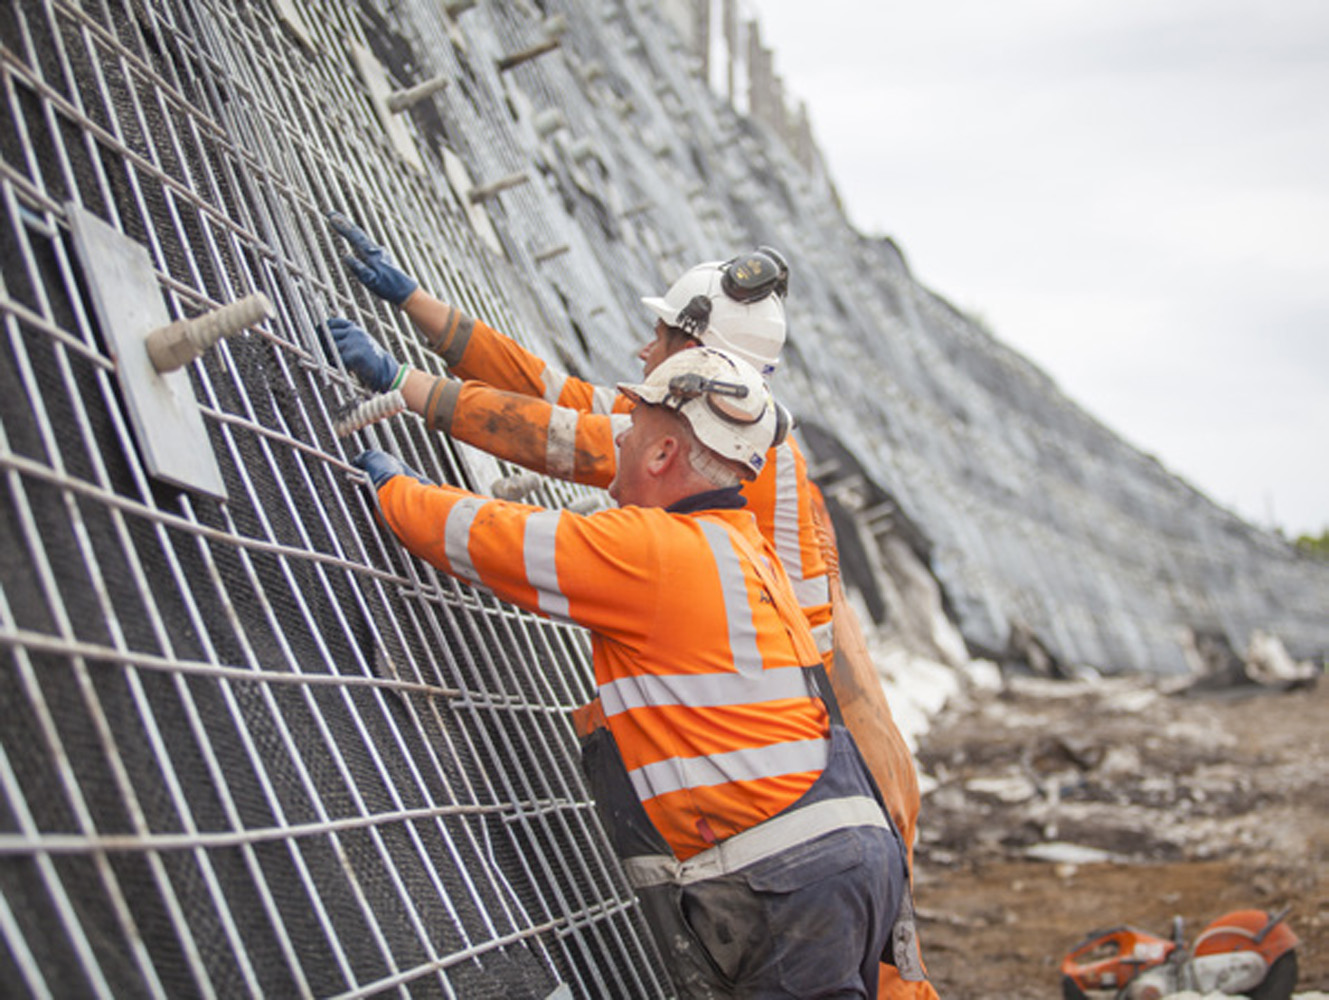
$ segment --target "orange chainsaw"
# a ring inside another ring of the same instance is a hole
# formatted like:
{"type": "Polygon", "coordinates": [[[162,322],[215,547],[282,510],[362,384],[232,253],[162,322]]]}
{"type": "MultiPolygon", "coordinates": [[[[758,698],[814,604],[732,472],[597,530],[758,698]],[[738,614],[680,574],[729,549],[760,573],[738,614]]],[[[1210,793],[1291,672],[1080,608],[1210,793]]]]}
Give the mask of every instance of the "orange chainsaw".
{"type": "Polygon", "coordinates": [[[1259,910],[1241,910],[1222,915],[1207,926],[1188,949],[1184,944],[1182,917],[1174,918],[1171,940],[1126,925],[1092,933],[1061,961],[1063,1000],[1157,1000],[1182,991],[1245,996],[1253,1000],[1289,1000],[1299,975],[1295,948],[1300,941],[1284,921],[1291,907],[1272,913],[1259,910]]]}

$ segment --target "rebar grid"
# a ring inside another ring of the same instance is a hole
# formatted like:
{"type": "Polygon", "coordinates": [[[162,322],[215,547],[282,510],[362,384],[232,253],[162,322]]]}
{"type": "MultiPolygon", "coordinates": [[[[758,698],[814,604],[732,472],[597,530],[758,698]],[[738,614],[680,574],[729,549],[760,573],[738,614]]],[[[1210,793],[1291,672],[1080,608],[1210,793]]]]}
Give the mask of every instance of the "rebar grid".
{"type": "MultiPolygon", "coordinates": [[[[320,215],[340,207],[392,243],[401,263],[462,307],[522,329],[505,293],[487,282],[484,254],[437,169],[410,170],[389,146],[345,54],[349,40],[369,45],[390,63],[407,45],[371,5],[303,5],[318,54],[312,58],[266,5],[216,2],[22,0],[0,12],[0,204],[3,427],[0,431],[0,782],[6,808],[0,827],[0,979],[35,995],[550,996],[564,983],[577,996],[647,997],[663,993],[658,962],[581,783],[566,712],[591,694],[586,644],[581,634],[504,606],[406,557],[376,524],[362,477],[346,459],[367,443],[390,448],[439,481],[471,484],[475,468],[412,420],[370,425],[341,442],[332,426],[336,407],[359,394],[320,339],[316,324],[334,311],[354,316],[418,366],[438,369],[397,315],[367,297],[343,271],[320,215]],[[92,212],[149,249],[170,314],[183,317],[261,290],[277,305],[277,319],[217,347],[189,371],[229,496],[225,503],[168,488],[147,476],[63,217],[68,201],[92,212]]],[[[424,3],[411,9],[417,22],[439,15],[424,3]]]]}

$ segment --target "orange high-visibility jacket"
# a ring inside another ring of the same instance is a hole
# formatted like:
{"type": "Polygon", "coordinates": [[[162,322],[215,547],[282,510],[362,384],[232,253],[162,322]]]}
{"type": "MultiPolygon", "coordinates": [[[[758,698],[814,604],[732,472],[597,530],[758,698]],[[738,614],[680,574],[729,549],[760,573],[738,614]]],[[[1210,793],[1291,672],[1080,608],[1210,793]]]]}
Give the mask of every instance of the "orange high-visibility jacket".
{"type": "MultiPolygon", "coordinates": [[[[445,361],[452,375],[467,382],[439,379],[424,414],[429,426],[520,466],[586,485],[606,487],[616,472],[615,434],[626,426],[632,402],[610,387],[596,386],[554,369],[511,339],[456,308],[443,305],[445,318],[438,328],[426,332],[427,345],[445,361]]],[[[837,557],[829,521],[809,479],[803,453],[792,436],[771,452],[760,476],[743,489],[762,534],[774,545],[816,638],[835,695],[907,847],[910,871],[921,799],[913,757],[896,724],[852,613],[842,622],[863,655],[835,655],[828,567],[837,557]]],[[[902,983],[893,965],[882,964],[881,996],[892,1000],[936,998],[929,984],[902,983]]]]}
{"type": "MultiPolygon", "coordinates": [[[[615,435],[626,427],[632,402],[612,388],[594,385],[550,367],[545,361],[479,320],[451,307],[441,332],[430,339],[430,347],[444,359],[451,374],[468,382],[449,381],[436,385],[425,414],[430,427],[521,466],[567,480],[605,488],[614,477],[616,465],[615,435]]],[[[744,485],[743,493],[763,535],[773,543],[824,654],[830,647],[829,625],[831,614],[826,562],[816,528],[805,457],[792,436],[768,453],[766,465],[756,480],[744,485]]]]}
{"type": "MultiPolygon", "coordinates": [[[[632,402],[611,388],[599,387],[558,371],[504,335],[457,309],[438,303],[443,321],[425,334],[428,344],[458,377],[478,381],[437,380],[424,414],[429,426],[521,466],[588,485],[606,486],[616,471],[615,432],[628,424],[632,402]]],[[[770,452],[762,474],[742,488],[761,531],[778,553],[814,634],[835,695],[911,855],[921,801],[913,757],[894,719],[852,613],[834,627],[857,640],[835,650],[828,566],[837,560],[833,533],[800,448],[792,438],[770,452]]]]}
{"type": "Polygon", "coordinates": [[[830,723],[823,702],[811,693],[804,669],[816,663],[810,630],[787,592],[788,581],[750,513],[737,509],[708,509],[691,515],[635,506],[584,515],[485,498],[454,487],[425,486],[409,476],[395,476],[377,491],[384,519],[409,550],[445,572],[536,613],[580,624],[591,631],[594,673],[608,727],[645,812],[679,859],[687,858],[776,814],[802,797],[826,766],[830,723]]]}

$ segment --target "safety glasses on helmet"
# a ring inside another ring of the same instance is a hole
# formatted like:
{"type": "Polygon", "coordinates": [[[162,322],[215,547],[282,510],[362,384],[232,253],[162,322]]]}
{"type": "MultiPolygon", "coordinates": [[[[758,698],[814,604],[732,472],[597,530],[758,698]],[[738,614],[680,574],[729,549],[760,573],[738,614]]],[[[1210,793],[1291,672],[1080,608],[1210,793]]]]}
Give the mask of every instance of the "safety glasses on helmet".
{"type": "Polygon", "coordinates": [[[786,438],[792,422],[791,416],[785,408],[768,396],[766,404],[754,414],[727,402],[732,399],[740,400],[749,397],[748,386],[713,378],[708,378],[698,373],[690,372],[672,377],[668,384],[668,393],[662,404],[676,411],[690,400],[703,396],[709,410],[725,422],[738,425],[752,425],[762,420],[766,413],[767,405],[774,407],[776,423],[772,446],[780,445],[786,438]]]}

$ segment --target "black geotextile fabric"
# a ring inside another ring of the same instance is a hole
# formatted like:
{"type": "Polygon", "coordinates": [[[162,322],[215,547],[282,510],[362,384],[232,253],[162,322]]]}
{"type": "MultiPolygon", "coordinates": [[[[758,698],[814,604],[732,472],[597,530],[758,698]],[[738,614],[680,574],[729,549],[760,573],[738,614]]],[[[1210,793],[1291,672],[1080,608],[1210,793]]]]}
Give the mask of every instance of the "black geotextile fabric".
{"type": "MultiPolygon", "coordinates": [[[[0,982],[37,981],[54,995],[325,995],[396,981],[412,996],[544,998],[568,980],[592,994],[645,995],[640,919],[621,900],[577,770],[575,745],[549,699],[588,694],[584,646],[412,564],[375,521],[363,484],[328,461],[345,457],[326,414],[343,396],[285,344],[243,334],[189,367],[190,390],[206,408],[242,421],[204,420],[228,495],[225,503],[150,479],[60,206],[71,199],[150,250],[172,316],[259,286],[289,315],[305,315],[282,296],[296,287],[265,243],[279,214],[305,211],[293,193],[226,142],[225,121],[254,96],[224,77],[206,47],[226,40],[289,46],[291,41],[243,4],[104,4],[81,15],[23,0],[0,11],[0,42],[26,66],[8,81],[17,118],[0,124],[0,156],[24,185],[4,185],[0,222],[5,323],[0,335],[3,453],[15,459],[0,475],[0,622],[12,637],[0,648],[0,745],[12,778],[0,803],[0,836],[63,839],[50,850],[0,852],[0,886],[23,946],[0,949],[0,982]],[[431,692],[377,689],[360,682],[387,679],[431,685],[431,692]],[[347,683],[298,683],[301,675],[347,683]]],[[[414,454],[441,447],[412,424],[389,430],[414,454]]],[[[456,458],[439,453],[434,469],[457,470],[456,458]]],[[[319,164],[298,163],[296,176],[318,173],[319,164]]]]}
{"type": "MultiPolygon", "coordinates": [[[[528,801],[545,795],[493,778],[494,768],[541,775],[509,710],[470,710],[465,720],[425,698],[354,689],[227,679],[131,666],[119,658],[33,652],[18,645],[0,658],[1,741],[23,803],[5,801],[3,830],[11,833],[188,836],[201,831],[267,830],[267,839],[257,844],[163,850],[0,858],[0,885],[45,984],[58,994],[199,994],[198,974],[223,996],[257,983],[265,995],[330,994],[405,975],[412,996],[546,996],[557,985],[547,960],[518,942],[460,962],[447,957],[550,917],[548,870],[529,869],[508,825],[489,822],[481,812],[445,819],[395,817],[444,805],[499,808],[507,791],[528,801]],[[341,832],[282,835],[283,828],[365,817],[371,822],[341,832]],[[492,879],[495,862],[507,871],[501,886],[492,879]]],[[[372,632],[351,571],[303,559],[300,553],[330,549],[319,498],[299,489],[298,458],[233,434],[224,466],[233,499],[228,514],[233,532],[289,548],[289,556],[205,536],[151,513],[156,506],[170,511],[178,497],[154,484],[146,497],[119,471],[134,460],[109,424],[105,381],[78,370],[82,361],[33,334],[0,350],[0,381],[14,390],[5,411],[6,437],[14,451],[96,487],[74,492],[43,476],[0,476],[0,562],[8,626],[146,658],[158,666],[174,659],[286,673],[359,675],[372,632]],[[42,413],[17,404],[39,391],[42,413]],[[91,449],[110,460],[111,474],[88,457],[91,449]],[[103,491],[134,501],[128,508],[107,502],[103,491]]],[[[414,657],[442,654],[417,640],[414,657]]]]}

